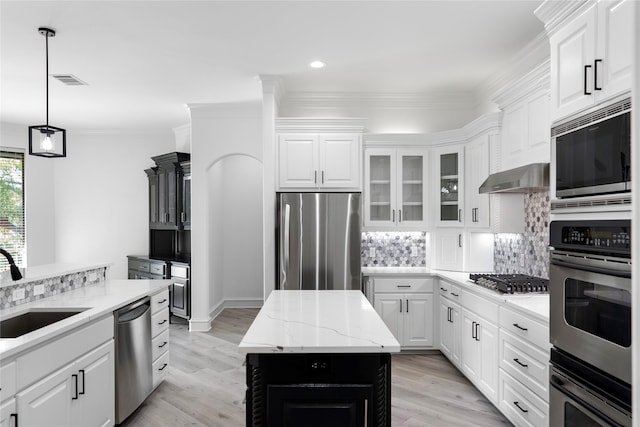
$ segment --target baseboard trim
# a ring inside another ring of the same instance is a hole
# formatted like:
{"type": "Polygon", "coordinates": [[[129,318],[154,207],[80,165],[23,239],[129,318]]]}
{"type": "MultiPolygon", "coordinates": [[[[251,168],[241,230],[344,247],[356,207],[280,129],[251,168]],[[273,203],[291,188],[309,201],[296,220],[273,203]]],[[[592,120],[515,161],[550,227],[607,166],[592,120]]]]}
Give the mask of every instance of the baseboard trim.
{"type": "Polygon", "coordinates": [[[212,321],[226,308],[261,308],[264,302],[262,299],[231,299],[229,300],[224,300],[218,303],[215,307],[210,310],[208,320],[204,319],[189,319],[189,332],[208,332],[212,327],[212,321]]]}
{"type": "Polygon", "coordinates": [[[197,319],[191,318],[189,321],[189,332],[208,332],[211,328],[211,323],[213,319],[210,315],[207,319],[197,319]]]}

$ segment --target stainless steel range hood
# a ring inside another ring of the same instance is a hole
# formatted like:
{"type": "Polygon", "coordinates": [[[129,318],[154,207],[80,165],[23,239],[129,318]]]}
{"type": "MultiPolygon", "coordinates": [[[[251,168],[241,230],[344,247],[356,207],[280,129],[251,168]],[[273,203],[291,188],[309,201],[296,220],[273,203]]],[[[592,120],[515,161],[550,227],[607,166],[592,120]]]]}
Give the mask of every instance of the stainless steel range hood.
{"type": "Polygon", "coordinates": [[[479,193],[526,193],[538,191],[544,191],[549,189],[549,163],[535,163],[493,174],[488,177],[479,188],[479,193]]]}

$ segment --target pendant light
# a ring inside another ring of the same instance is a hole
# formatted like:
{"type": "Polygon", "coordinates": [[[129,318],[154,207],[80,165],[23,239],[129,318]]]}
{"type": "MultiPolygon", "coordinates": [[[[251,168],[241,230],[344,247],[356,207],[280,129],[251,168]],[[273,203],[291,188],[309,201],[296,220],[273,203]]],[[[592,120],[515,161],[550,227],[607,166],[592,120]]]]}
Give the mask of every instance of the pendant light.
{"type": "Polygon", "coordinates": [[[66,157],[66,130],[61,128],[49,125],[49,83],[48,60],[48,39],[55,36],[55,31],[48,28],[41,27],[37,31],[45,37],[46,57],[46,71],[45,75],[46,85],[46,125],[29,126],[29,154],[32,155],[51,158],[60,157],[66,157]]]}

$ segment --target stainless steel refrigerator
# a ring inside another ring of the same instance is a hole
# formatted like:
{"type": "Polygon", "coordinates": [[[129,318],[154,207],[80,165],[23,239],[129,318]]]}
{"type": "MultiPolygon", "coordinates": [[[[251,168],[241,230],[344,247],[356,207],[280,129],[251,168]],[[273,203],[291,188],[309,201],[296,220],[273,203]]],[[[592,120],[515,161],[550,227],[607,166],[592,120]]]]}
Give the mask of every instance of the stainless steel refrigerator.
{"type": "Polygon", "coordinates": [[[277,244],[277,289],[361,289],[361,193],[278,193],[277,244]]]}

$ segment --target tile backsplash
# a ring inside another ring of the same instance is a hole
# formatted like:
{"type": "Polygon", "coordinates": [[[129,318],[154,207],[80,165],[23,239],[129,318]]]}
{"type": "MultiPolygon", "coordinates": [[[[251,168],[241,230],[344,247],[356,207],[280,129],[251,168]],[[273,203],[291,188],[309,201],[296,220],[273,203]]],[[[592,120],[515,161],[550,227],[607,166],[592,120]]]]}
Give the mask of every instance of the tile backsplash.
{"type": "Polygon", "coordinates": [[[494,245],[494,268],[497,273],[519,273],[548,278],[549,272],[549,254],[548,250],[549,240],[549,223],[550,211],[549,192],[541,192],[525,194],[525,234],[496,234],[494,245]]]}
{"type": "Polygon", "coordinates": [[[429,247],[428,234],[424,232],[363,232],[361,242],[361,254],[362,266],[367,267],[426,267],[428,256],[429,247]],[[375,255],[371,252],[375,249],[375,255]],[[415,255],[411,252],[415,251],[415,255]]]}
{"type": "Polygon", "coordinates": [[[106,276],[107,266],[98,268],[39,280],[30,281],[26,283],[3,287],[0,290],[0,308],[3,309],[26,303],[83,287],[100,283],[106,281],[106,276]],[[15,301],[13,299],[13,292],[20,289],[24,289],[26,298],[15,301]],[[34,294],[34,287],[38,285],[44,285],[44,293],[36,296],[34,294]]]}

